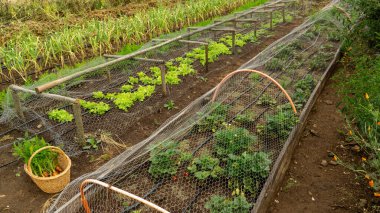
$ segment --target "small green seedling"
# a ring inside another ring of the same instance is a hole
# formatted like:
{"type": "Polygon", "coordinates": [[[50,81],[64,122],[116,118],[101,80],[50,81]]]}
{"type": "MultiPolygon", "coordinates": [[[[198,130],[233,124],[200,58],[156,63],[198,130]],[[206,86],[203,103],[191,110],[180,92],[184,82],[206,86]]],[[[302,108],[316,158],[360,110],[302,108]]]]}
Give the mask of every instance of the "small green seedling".
{"type": "Polygon", "coordinates": [[[168,102],[164,104],[164,107],[169,110],[171,110],[175,108],[176,108],[173,100],[169,100],[168,102]]]}
{"type": "Polygon", "coordinates": [[[85,150],[88,150],[93,149],[98,150],[99,146],[97,145],[101,144],[101,140],[99,140],[93,137],[89,137],[88,139],[87,137],[86,144],[87,145],[83,146],[84,151],[85,150]]]}

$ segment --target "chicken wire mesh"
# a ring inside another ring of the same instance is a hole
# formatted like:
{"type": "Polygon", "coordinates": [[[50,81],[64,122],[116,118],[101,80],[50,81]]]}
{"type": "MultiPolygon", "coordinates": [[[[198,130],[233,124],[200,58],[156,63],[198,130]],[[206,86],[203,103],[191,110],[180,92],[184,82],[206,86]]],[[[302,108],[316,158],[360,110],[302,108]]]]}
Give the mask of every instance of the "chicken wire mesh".
{"type": "MultiPolygon", "coordinates": [[[[123,143],[128,136],[126,130],[140,120],[148,119],[149,114],[158,110],[165,102],[170,100],[170,96],[164,96],[162,89],[161,71],[166,72],[165,76],[168,93],[173,93],[179,90],[188,91],[194,78],[199,77],[194,75],[206,76],[213,72],[212,68],[206,72],[207,66],[205,58],[206,50],[205,43],[208,47],[208,60],[209,64],[226,55],[230,55],[234,53],[238,56],[256,45],[262,37],[271,36],[271,30],[285,21],[289,22],[299,17],[300,3],[280,0],[271,2],[251,10],[255,13],[240,13],[218,19],[218,25],[213,28],[207,28],[183,39],[197,42],[190,43],[179,40],[169,43],[158,48],[154,48],[133,58],[122,61],[62,84],[47,91],[49,93],[84,100],[82,107],[82,116],[85,134],[95,137],[102,131],[112,135],[119,142],[123,143]],[[133,96],[134,101],[129,101],[131,93],[139,93],[139,97],[133,96]],[[223,22],[234,17],[240,20],[223,22]],[[236,37],[233,43],[233,33],[236,37]]],[[[75,121],[63,122],[52,119],[49,115],[53,110],[64,110],[73,115],[71,104],[44,97],[27,94],[20,94],[25,119],[20,119],[16,116],[10,92],[8,92],[0,122],[9,123],[11,128],[29,132],[32,135],[42,135],[50,143],[61,146],[70,155],[76,155],[83,151],[77,143],[75,121]]],[[[95,60],[83,67],[62,72],[53,78],[62,77],[111,61],[115,56],[95,60]]],[[[142,49],[151,47],[167,40],[155,40],[145,45],[142,49]]],[[[33,89],[42,83],[38,82],[27,86],[27,88],[33,89]]],[[[178,36],[178,32],[161,38],[166,39],[178,36]]]]}
{"type": "MultiPolygon", "coordinates": [[[[92,173],[86,174],[71,182],[52,204],[48,210],[50,212],[78,212],[84,210],[78,192],[80,183],[90,178],[99,180],[148,200],[171,212],[249,212],[254,206],[257,198],[282,148],[290,133],[297,124],[297,114],[292,111],[290,103],[281,90],[271,81],[255,73],[245,72],[238,72],[220,85],[214,99],[215,89],[211,90],[166,122],[147,139],[137,144],[113,159],[92,173]]],[[[302,110],[315,86],[329,65],[335,58],[340,45],[339,36],[344,27],[334,14],[338,1],[334,1],[283,38],[275,42],[240,68],[260,70],[279,82],[290,94],[298,110],[302,110]]],[[[97,185],[90,184],[83,189],[90,208],[93,212],[152,212],[153,210],[132,199],[97,185]]]]}

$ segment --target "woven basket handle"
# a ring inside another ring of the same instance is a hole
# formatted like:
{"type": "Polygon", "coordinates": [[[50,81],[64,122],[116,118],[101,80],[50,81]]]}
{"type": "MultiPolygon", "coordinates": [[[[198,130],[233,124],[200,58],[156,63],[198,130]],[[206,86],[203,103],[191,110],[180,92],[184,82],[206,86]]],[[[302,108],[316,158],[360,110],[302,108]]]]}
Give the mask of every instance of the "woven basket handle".
{"type": "Polygon", "coordinates": [[[32,173],[33,172],[31,168],[31,163],[33,158],[40,152],[46,149],[50,149],[55,152],[65,155],[65,154],[59,147],[51,146],[47,146],[43,147],[35,151],[29,159],[28,162],[27,166],[28,170],[32,173]]]}

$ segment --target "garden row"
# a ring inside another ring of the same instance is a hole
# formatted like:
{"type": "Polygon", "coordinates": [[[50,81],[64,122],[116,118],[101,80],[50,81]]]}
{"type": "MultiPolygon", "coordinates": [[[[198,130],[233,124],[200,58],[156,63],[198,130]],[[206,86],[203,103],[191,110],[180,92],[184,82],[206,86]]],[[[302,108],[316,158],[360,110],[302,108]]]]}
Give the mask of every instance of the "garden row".
{"type": "Polygon", "coordinates": [[[250,6],[256,6],[264,3],[265,0],[256,1],[244,0],[235,1],[217,0],[205,1],[199,1],[184,3],[178,3],[173,8],[165,7],[154,8],[136,14],[132,17],[111,18],[105,21],[93,20],[86,23],[82,26],[75,26],[63,29],[43,38],[27,33],[7,41],[0,49],[0,55],[4,68],[1,72],[1,80],[14,80],[20,77],[27,82],[31,70],[35,70],[36,76],[40,75],[42,71],[48,68],[77,63],[91,56],[101,55],[108,52],[113,52],[119,50],[127,44],[131,49],[138,47],[136,44],[141,44],[157,36],[174,31],[179,30],[198,22],[207,20],[214,17],[222,15],[243,5],[250,6]]]}

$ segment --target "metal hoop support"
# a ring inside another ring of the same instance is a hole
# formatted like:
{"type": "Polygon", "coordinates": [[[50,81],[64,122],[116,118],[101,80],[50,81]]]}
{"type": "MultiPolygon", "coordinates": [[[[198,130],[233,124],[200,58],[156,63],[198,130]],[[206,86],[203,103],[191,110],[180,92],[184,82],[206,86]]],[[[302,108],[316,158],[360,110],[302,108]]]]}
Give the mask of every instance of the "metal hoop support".
{"type": "Polygon", "coordinates": [[[229,74],[223,78],[221,82],[217,85],[214,93],[212,98],[212,102],[214,102],[219,92],[222,85],[229,79],[236,74],[239,73],[247,72],[248,73],[256,73],[262,76],[263,77],[268,79],[274,83],[285,95],[287,99],[288,99],[295,114],[297,113],[297,110],[291,98],[284,88],[275,80],[273,78],[266,74],[262,72],[255,70],[247,69],[243,69],[241,70],[237,70],[229,74]]]}
{"type": "Polygon", "coordinates": [[[99,185],[107,188],[108,189],[124,195],[128,197],[138,201],[160,212],[165,213],[170,213],[170,212],[162,208],[157,205],[146,200],[140,197],[128,192],[113,186],[107,183],[105,183],[101,181],[93,179],[85,179],[81,184],[80,189],[81,201],[86,213],[91,213],[91,210],[85,197],[84,192],[84,188],[86,184],[90,183],[99,185]]]}

